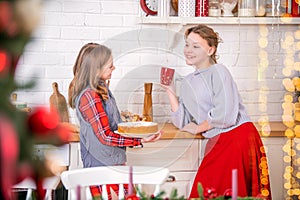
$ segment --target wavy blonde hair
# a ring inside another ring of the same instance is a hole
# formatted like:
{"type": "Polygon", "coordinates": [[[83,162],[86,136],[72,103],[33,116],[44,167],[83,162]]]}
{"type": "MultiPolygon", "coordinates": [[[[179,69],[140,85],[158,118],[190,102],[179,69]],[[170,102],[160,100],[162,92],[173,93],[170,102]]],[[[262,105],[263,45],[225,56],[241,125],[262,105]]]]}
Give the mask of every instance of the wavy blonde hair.
{"type": "Polygon", "coordinates": [[[101,80],[99,76],[102,72],[103,68],[107,63],[111,57],[113,55],[112,54],[111,50],[107,47],[103,45],[97,45],[94,49],[87,54],[83,60],[81,66],[78,71],[75,81],[75,83],[73,93],[71,97],[70,106],[75,109],[75,100],[77,96],[79,96],[82,91],[83,90],[89,86],[90,87],[98,93],[104,101],[108,99],[108,91],[106,83],[105,84],[104,80],[101,80]]]}
{"type": "Polygon", "coordinates": [[[78,71],[80,68],[82,64],[83,59],[85,58],[87,54],[88,54],[99,44],[95,43],[87,43],[81,48],[77,56],[75,63],[73,67],[73,74],[74,76],[72,80],[69,85],[68,92],[68,102],[71,107],[72,107],[72,97],[74,89],[75,81],[75,80],[77,76],[78,71]]]}

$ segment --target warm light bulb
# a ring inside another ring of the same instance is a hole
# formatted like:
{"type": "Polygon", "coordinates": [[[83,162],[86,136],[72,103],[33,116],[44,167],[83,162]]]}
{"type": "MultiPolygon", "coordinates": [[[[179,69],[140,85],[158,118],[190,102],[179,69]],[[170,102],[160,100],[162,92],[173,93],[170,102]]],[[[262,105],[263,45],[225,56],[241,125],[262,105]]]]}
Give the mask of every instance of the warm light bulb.
{"type": "Polygon", "coordinates": [[[267,51],[263,50],[260,50],[258,54],[259,58],[261,59],[265,59],[269,56],[268,55],[267,51]]]}
{"type": "Polygon", "coordinates": [[[294,37],[299,40],[300,40],[300,30],[298,30],[294,32],[294,37]]]}
{"type": "Polygon", "coordinates": [[[263,37],[258,40],[258,44],[260,48],[266,48],[268,46],[268,42],[267,38],[263,37]]]}
{"type": "Polygon", "coordinates": [[[282,69],[282,71],[283,75],[287,76],[291,76],[292,70],[287,68],[286,68],[282,69]]]}
{"type": "Polygon", "coordinates": [[[300,71],[300,62],[295,62],[294,65],[294,69],[298,71],[300,71]]]}
{"type": "Polygon", "coordinates": [[[264,25],[260,25],[259,28],[260,35],[263,37],[267,37],[269,33],[268,28],[264,25]]]}
{"type": "Polygon", "coordinates": [[[293,95],[290,93],[288,93],[284,95],[284,102],[291,103],[293,102],[293,95]]]}

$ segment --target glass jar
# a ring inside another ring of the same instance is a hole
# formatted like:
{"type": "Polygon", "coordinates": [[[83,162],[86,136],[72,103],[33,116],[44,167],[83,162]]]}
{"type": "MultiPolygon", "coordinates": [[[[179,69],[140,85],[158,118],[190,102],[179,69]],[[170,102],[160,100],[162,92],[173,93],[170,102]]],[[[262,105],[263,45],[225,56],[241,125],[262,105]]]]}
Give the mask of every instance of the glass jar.
{"type": "Polygon", "coordinates": [[[209,3],[209,16],[216,17],[220,17],[221,15],[221,10],[219,2],[219,0],[210,0],[209,3]]]}
{"type": "Polygon", "coordinates": [[[240,17],[254,17],[256,13],[255,12],[255,1],[257,0],[239,0],[238,15],[240,17]]]}
{"type": "Polygon", "coordinates": [[[234,16],[232,12],[232,11],[235,7],[238,1],[239,0],[221,0],[219,1],[222,12],[222,16],[225,17],[232,17],[234,16]]]}
{"type": "Polygon", "coordinates": [[[266,0],[256,0],[256,7],[255,11],[256,15],[254,16],[262,17],[266,15],[266,0]]]}
{"type": "Polygon", "coordinates": [[[278,0],[266,0],[266,16],[281,16],[282,13],[286,13],[284,12],[287,5],[285,5],[286,3],[286,1],[278,0]]]}

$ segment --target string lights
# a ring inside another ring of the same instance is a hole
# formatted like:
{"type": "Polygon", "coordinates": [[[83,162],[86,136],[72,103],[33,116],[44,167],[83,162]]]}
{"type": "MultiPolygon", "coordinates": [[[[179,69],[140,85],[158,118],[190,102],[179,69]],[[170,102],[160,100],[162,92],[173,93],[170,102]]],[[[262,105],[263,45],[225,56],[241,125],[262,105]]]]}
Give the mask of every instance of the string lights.
{"type": "Polygon", "coordinates": [[[287,92],[284,96],[284,100],[282,104],[283,111],[282,118],[283,122],[286,126],[285,135],[287,139],[285,144],[282,149],[286,155],[283,158],[286,167],[283,176],[285,181],[284,186],[285,191],[286,189],[286,200],[290,200],[300,196],[300,156],[298,155],[300,150],[300,141],[298,137],[300,137],[300,103],[298,98],[300,90],[300,77],[299,79],[300,64],[299,60],[300,58],[299,54],[300,46],[300,28],[299,25],[297,30],[293,32],[291,31],[287,31],[284,36],[280,47],[284,50],[284,68],[282,69],[282,73],[285,77],[282,82],[284,87],[287,92]]]}

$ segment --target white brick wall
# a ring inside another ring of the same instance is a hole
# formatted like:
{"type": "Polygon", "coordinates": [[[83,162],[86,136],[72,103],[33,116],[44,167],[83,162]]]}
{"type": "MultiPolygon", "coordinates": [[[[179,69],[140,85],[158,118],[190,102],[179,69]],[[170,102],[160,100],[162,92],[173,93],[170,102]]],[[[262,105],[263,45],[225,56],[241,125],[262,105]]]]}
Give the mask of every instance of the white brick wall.
{"type": "MultiPolygon", "coordinates": [[[[142,25],[137,23],[137,17],[144,14],[140,9],[139,0],[44,0],[43,13],[40,26],[35,32],[32,42],[28,44],[19,64],[17,72],[17,80],[23,83],[34,78],[38,81],[36,87],[26,91],[18,91],[18,100],[27,102],[32,107],[39,105],[48,105],[52,90],[51,83],[55,81],[59,83],[59,89],[66,98],[69,83],[72,78],[72,68],[81,46],[88,42],[106,43],[114,52],[116,69],[111,80],[111,87],[116,97],[121,110],[127,110],[141,114],[143,107],[143,82],[153,82],[153,100],[154,116],[156,121],[168,120],[169,108],[167,98],[161,88],[155,84],[159,79],[159,70],[161,66],[175,67],[176,71],[176,77],[182,76],[192,71],[191,67],[186,66],[182,57],[183,37],[179,36],[179,41],[174,42],[172,34],[168,34],[166,25],[142,25]],[[157,28],[151,30],[146,28],[157,28]]],[[[253,121],[257,121],[261,116],[268,116],[270,120],[276,121],[281,120],[282,109],[281,105],[285,91],[282,85],[283,72],[286,50],[280,47],[288,34],[294,34],[300,28],[296,25],[275,25],[211,25],[219,33],[223,40],[218,49],[220,57],[219,62],[226,64],[234,76],[246,106],[253,121]],[[264,70],[259,67],[260,59],[259,54],[261,50],[265,50],[267,54],[268,67],[264,70]],[[262,36],[266,36],[268,43],[265,49],[260,48],[258,44],[262,36]]],[[[295,61],[299,62],[299,49],[295,49],[295,61]]],[[[296,36],[294,43],[299,42],[296,36]]]]}

